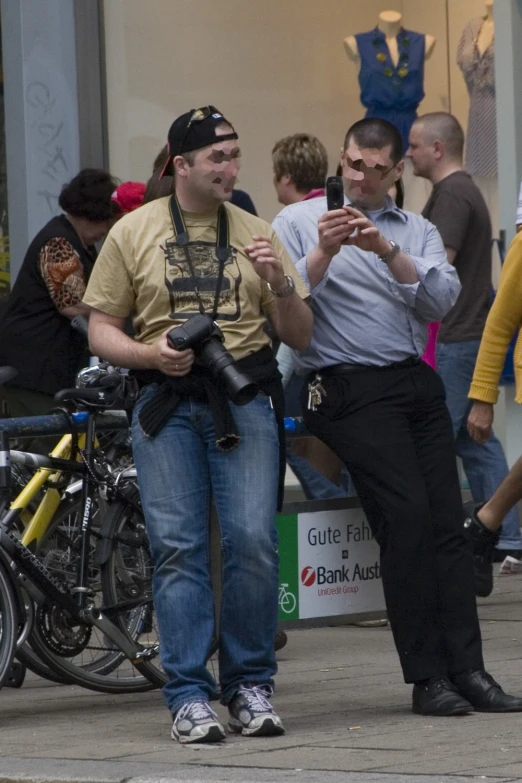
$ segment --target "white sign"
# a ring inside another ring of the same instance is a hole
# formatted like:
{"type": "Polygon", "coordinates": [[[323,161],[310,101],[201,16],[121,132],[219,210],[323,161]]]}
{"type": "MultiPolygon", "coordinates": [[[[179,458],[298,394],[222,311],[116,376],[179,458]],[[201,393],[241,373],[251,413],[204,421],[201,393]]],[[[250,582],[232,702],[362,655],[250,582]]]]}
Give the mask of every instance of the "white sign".
{"type": "Polygon", "coordinates": [[[298,514],[299,609],[300,619],[359,613],[373,611],[381,611],[385,609],[381,578],[379,548],[374,539],[362,509],[339,510],[298,514]]]}

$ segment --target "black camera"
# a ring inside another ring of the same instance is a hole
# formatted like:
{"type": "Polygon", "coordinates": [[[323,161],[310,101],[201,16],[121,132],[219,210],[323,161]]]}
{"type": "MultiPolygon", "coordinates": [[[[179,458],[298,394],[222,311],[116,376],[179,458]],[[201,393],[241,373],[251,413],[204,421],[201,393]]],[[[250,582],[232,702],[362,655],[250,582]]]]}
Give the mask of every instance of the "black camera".
{"type": "Polygon", "coordinates": [[[209,369],[212,375],[222,382],[231,401],[237,405],[244,405],[252,401],[259,391],[259,386],[240,370],[232,356],[223,346],[224,338],[222,331],[209,314],[198,314],[191,317],[182,325],[175,327],[168,332],[167,339],[170,347],[178,351],[193,349],[201,365],[209,369]]]}

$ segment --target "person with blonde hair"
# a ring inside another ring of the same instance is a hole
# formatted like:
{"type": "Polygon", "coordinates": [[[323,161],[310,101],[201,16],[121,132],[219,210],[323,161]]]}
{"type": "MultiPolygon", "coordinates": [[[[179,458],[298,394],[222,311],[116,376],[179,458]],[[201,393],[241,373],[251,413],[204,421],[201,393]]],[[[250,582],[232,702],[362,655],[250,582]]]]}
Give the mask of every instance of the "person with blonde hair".
{"type": "Polygon", "coordinates": [[[298,133],[281,139],[274,145],[272,156],[274,175],[274,186],[276,190],[279,202],[285,206],[296,202],[323,195],[328,168],[328,156],[325,147],[317,137],[306,133],[298,133]]]}

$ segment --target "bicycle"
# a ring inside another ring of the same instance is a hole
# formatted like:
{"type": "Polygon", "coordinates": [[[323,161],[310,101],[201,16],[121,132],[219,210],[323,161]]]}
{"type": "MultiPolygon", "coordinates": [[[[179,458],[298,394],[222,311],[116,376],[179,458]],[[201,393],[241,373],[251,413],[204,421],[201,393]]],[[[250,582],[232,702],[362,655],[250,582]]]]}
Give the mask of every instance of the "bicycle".
{"type": "MultiPolygon", "coordinates": [[[[105,692],[134,692],[164,685],[166,676],[151,662],[158,652],[158,641],[146,645],[137,641],[137,632],[141,637],[146,626],[133,627],[134,639],[127,627],[130,606],[115,604],[105,608],[102,591],[95,595],[89,582],[89,545],[96,492],[105,503],[117,502],[119,511],[132,505],[133,501],[108,471],[100,469],[93,459],[96,413],[91,410],[86,410],[86,447],[81,462],[14,451],[9,453],[8,436],[50,434],[49,426],[53,417],[34,417],[46,420],[43,434],[35,426],[29,433],[25,419],[0,422],[0,486],[5,492],[9,490],[10,463],[45,468],[54,472],[64,470],[82,477],[82,501],[81,547],[75,583],[71,584],[57,577],[11,530],[20,513],[18,509],[6,510],[0,518],[0,685],[4,682],[17,645],[28,638],[39,657],[59,675],[82,686],[105,692]],[[107,672],[103,675],[79,666],[76,659],[88,646],[93,633],[106,650],[108,639],[115,654],[115,666],[125,659],[130,661],[141,676],[107,672]]],[[[121,377],[118,384],[101,388],[67,390],[60,395],[63,401],[75,400],[88,407],[97,404],[107,408],[120,394],[121,377]]],[[[133,601],[134,613],[150,619],[153,615],[151,595],[147,594],[133,601]]],[[[108,570],[106,562],[103,566],[106,582],[108,570]]],[[[118,549],[118,539],[113,539],[113,548],[118,549]]]]}

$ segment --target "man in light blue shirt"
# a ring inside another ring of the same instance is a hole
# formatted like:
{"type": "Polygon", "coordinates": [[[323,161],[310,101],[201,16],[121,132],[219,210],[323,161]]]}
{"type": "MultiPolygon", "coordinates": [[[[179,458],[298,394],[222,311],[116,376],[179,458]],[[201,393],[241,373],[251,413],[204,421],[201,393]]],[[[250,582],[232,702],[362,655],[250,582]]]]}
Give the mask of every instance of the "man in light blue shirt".
{"type": "Polygon", "coordinates": [[[349,128],[341,153],[345,206],[328,212],[325,198],[288,206],[276,218],[273,225],[309,288],[314,316],[314,334],[309,348],[296,354],[296,369],[309,381],[301,399],[305,422],[312,433],[325,441],[344,463],[350,473],[381,552],[381,571],[389,618],[406,682],[413,683],[413,712],[424,715],[457,715],[477,710],[501,712],[522,710],[522,699],[506,695],[485,670],[474,591],[472,552],[463,527],[463,513],[451,423],[444,399],[444,386],[435,371],[421,360],[427,341],[427,323],[442,319],[455,302],[461,288],[455,269],[449,264],[438,230],[422,217],[398,209],[387,194],[391,186],[403,174],[402,139],[396,128],[384,120],[367,118],[349,128]]]}

